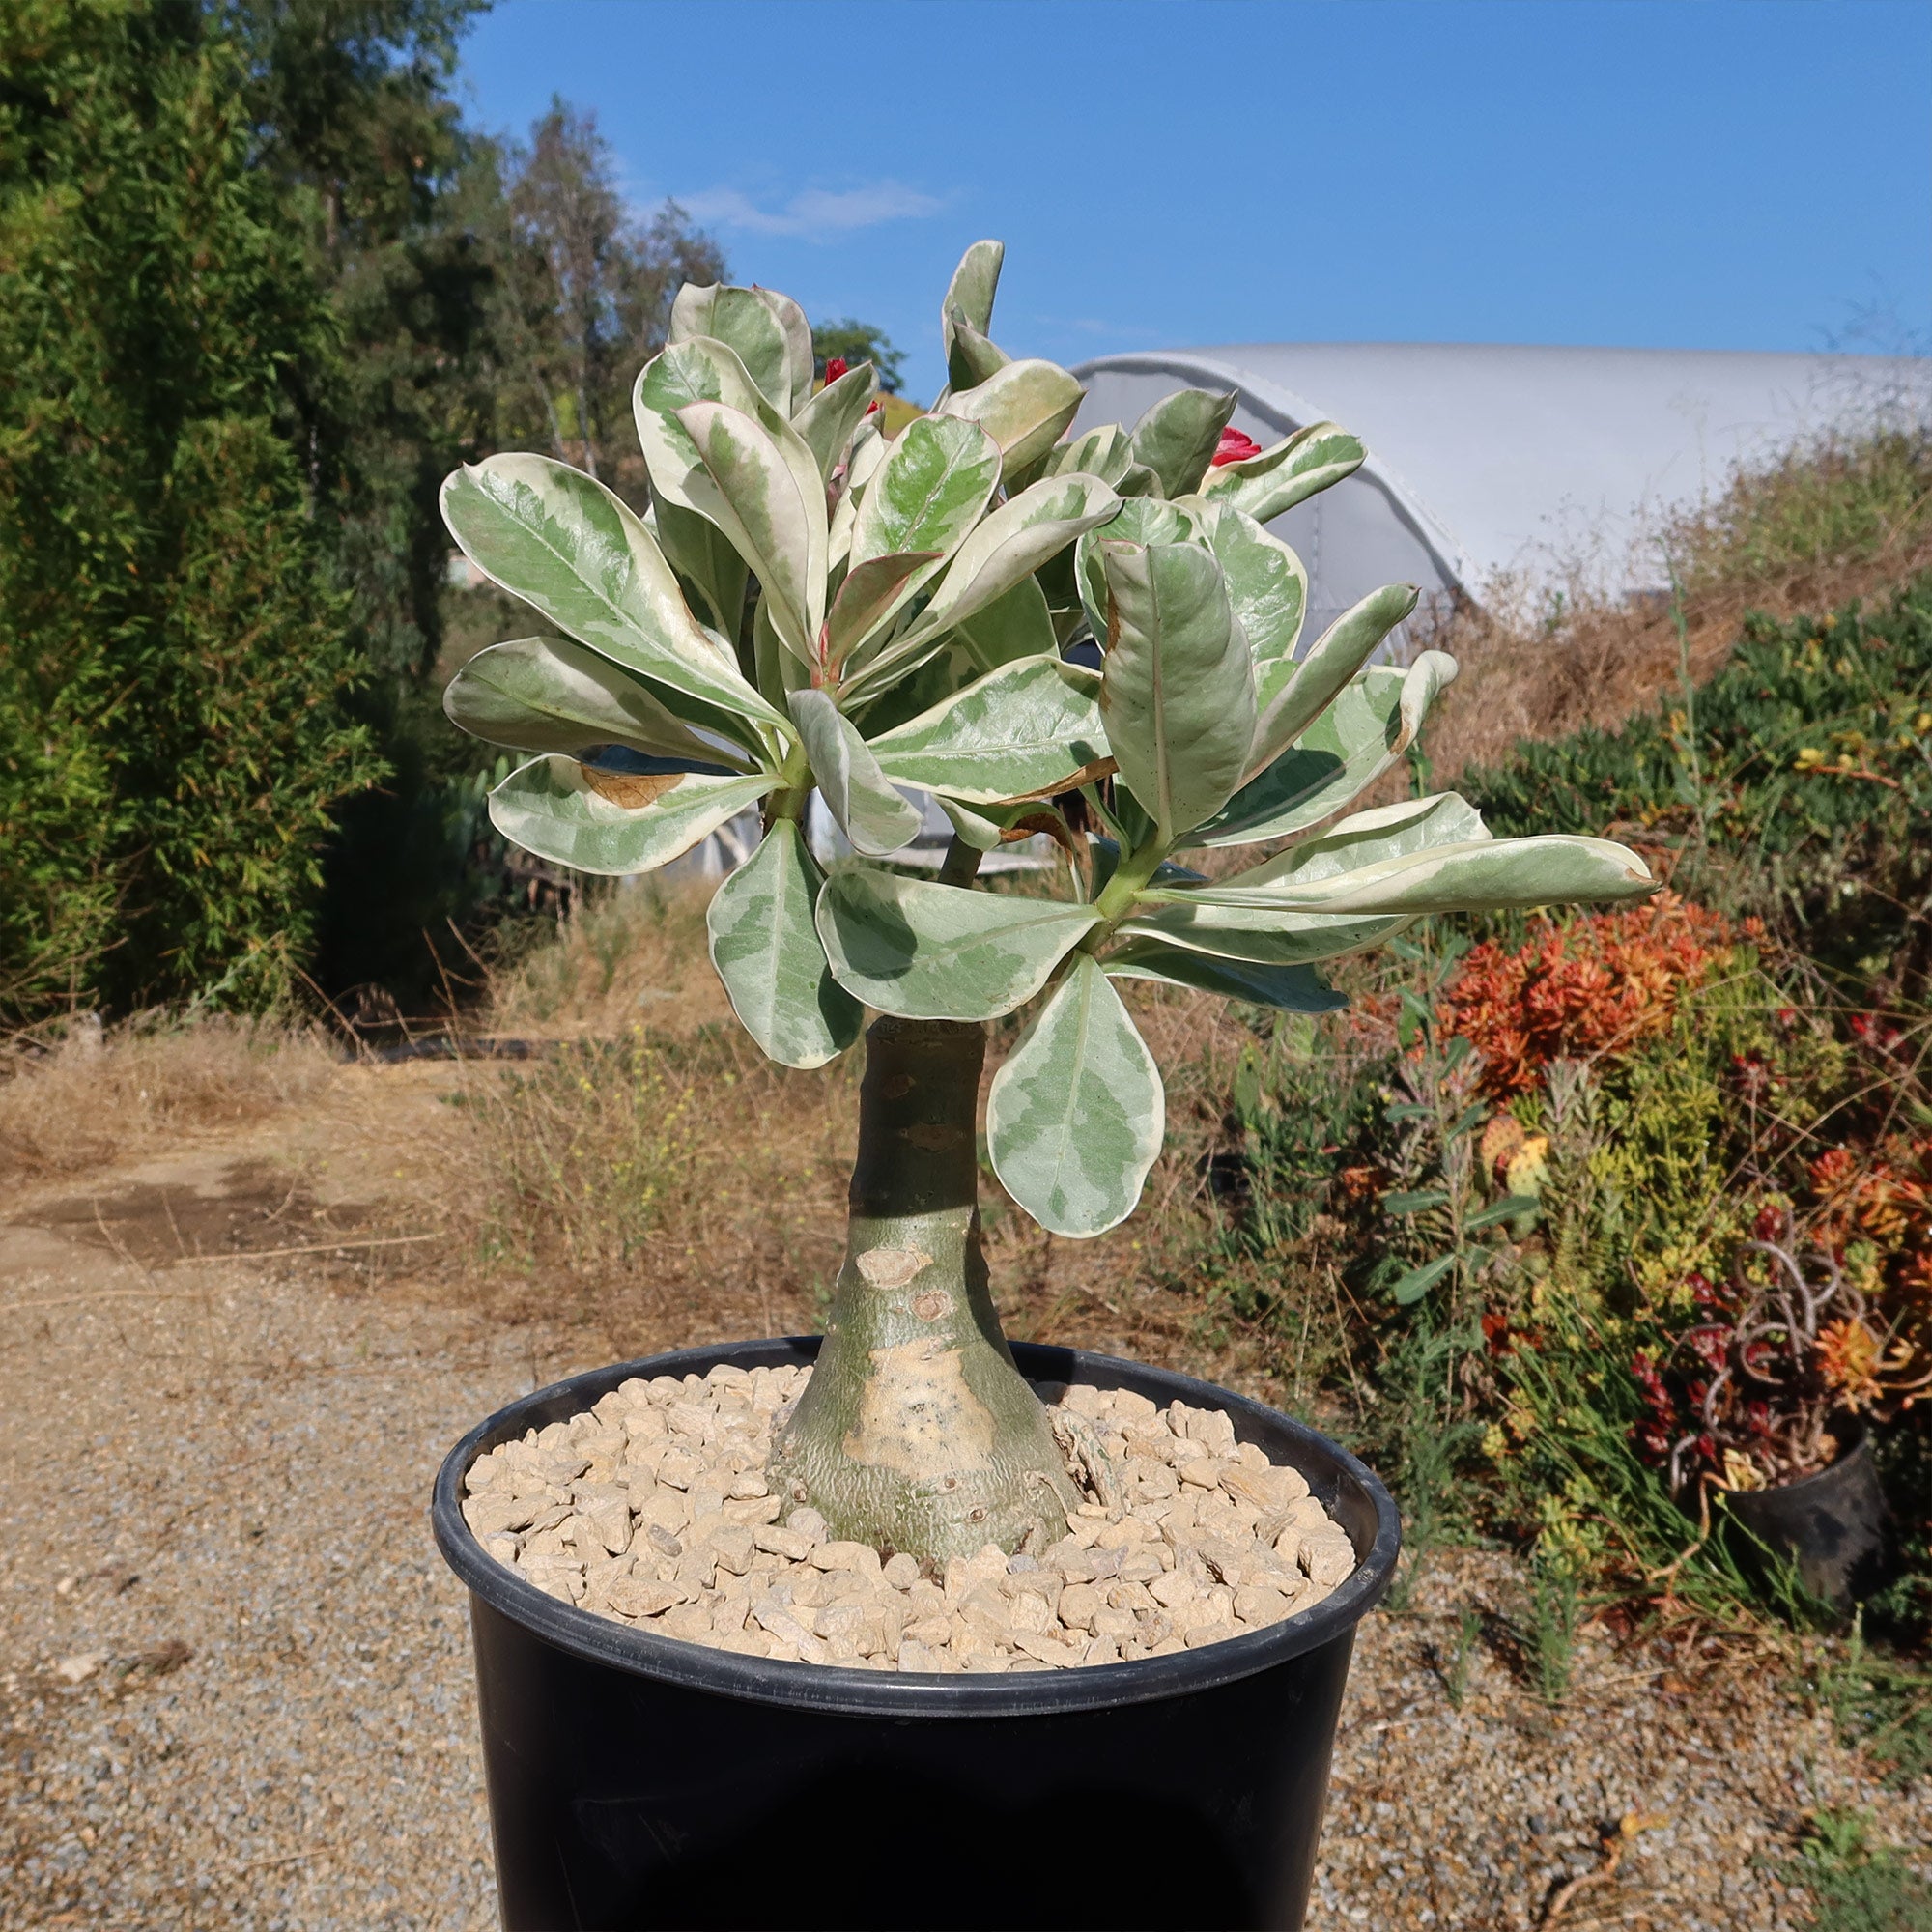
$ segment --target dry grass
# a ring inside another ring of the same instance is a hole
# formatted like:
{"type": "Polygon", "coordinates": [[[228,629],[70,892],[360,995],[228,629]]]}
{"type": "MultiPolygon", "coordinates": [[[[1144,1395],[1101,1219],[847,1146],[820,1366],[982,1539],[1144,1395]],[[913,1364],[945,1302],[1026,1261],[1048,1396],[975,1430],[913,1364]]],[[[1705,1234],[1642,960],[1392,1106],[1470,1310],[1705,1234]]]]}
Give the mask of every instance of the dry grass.
{"type": "Polygon", "coordinates": [[[83,1021],[53,1044],[17,1042],[0,1062],[0,1179],[28,1179],[74,1174],[157,1150],[191,1134],[231,1128],[316,1099],[335,1076],[340,1062],[322,1035],[311,1028],[276,1022],[206,1015],[181,1022],[141,1022],[104,1032],[83,1021]]]}
{"type": "Polygon", "coordinates": [[[1712,504],[1674,523],[1659,535],[1682,586],[1679,610],[1664,599],[1612,600],[1592,589],[1580,564],[1562,592],[1534,601],[1509,582],[1492,586],[1481,610],[1466,606],[1440,613],[1426,640],[1456,655],[1463,669],[1432,720],[1427,741],[1435,783],[1449,785],[1465,767],[1504,764],[1520,740],[1550,740],[1586,726],[1611,727],[1678,690],[1686,659],[1694,681],[1708,677],[1730,654],[1746,612],[1756,611],[1781,620],[1871,597],[1932,566],[1932,433],[1919,429],[1820,443],[1759,469],[1739,472],[1712,504]]]}

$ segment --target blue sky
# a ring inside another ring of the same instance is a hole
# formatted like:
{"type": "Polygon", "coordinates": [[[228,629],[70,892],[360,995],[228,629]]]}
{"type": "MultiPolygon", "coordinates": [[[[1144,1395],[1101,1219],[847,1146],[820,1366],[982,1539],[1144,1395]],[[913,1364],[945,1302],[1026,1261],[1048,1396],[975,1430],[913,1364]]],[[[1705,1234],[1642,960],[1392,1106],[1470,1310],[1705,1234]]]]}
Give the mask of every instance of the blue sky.
{"type": "Polygon", "coordinates": [[[936,305],[958,250],[986,234],[1009,244],[994,332],[1008,352],[1071,361],[1107,351],[1249,340],[1503,341],[1756,349],[1927,348],[1932,331],[1932,7],[1919,0],[501,0],[466,43],[464,82],[471,118],[488,128],[522,130],[555,93],[596,111],[640,208],[674,195],[724,242],[735,278],[784,288],[816,318],[852,314],[883,327],[909,355],[907,390],[923,399],[940,384],[936,305]]]}

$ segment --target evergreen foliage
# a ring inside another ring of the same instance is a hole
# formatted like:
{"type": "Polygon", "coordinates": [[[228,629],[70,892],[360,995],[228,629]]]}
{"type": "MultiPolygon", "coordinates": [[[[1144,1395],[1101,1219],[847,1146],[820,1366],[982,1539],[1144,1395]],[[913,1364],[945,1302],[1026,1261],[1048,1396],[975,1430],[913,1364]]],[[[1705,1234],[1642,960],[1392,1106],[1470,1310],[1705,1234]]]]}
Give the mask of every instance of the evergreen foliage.
{"type": "Polygon", "coordinates": [[[0,28],[0,358],[11,377],[0,406],[0,1008],[18,1016],[65,1000],[132,1005],[213,989],[238,1003],[271,1000],[308,938],[330,807],[379,775],[369,737],[342,709],[360,670],[294,455],[302,439],[304,389],[338,355],[336,325],[255,156],[237,58],[191,5],[33,0],[0,28]]]}

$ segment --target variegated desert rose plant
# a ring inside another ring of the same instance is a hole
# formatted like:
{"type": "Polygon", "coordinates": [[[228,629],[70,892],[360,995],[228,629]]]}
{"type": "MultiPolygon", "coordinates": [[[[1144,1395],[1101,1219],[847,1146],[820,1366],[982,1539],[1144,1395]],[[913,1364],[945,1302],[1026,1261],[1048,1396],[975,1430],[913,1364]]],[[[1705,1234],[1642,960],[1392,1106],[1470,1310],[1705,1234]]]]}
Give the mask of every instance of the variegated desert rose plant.
{"type": "Polygon", "coordinates": [[[816,385],[810,330],[798,304],[762,288],[687,286],[634,395],[653,507],[641,518],[594,479],[539,454],[500,455],[451,475],[442,494],[447,526],[472,562],[558,631],[484,650],[448,686],[447,714],[467,732],[535,754],[491,794],[492,819],[508,839],[565,867],[618,876],[658,868],[754,804],[764,836],[710,903],[710,953],[739,1018],[768,1056],[795,1068],[825,1065],[868,1031],[848,1246],[815,1375],[775,1447],[776,1474],[839,1536],[935,1558],[1055,1538],[1076,1498],[1041,1406],[1013,1366],[990,1296],[978,1228],[976,1129],[986,1020],[1031,1009],[990,1087],[985,1124],[993,1168],[1016,1203],[1056,1234],[1095,1236],[1131,1213],[1164,1137],[1162,1078],[1114,982],[1145,978],[1305,1013],[1340,1005],[1315,968],[1435,913],[1641,897],[1655,883],[1631,850],[1585,837],[1492,839],[1467,803],[1451,793],[1349,814],[1350,804],[1405,753],[1456,665],[1431,650],[1403,669],[1370,661],[1417,598],[1406,584],[1373,592],[1297,655],[1308,586],[1302,564],[1264,525],[1361,465],[1361,443],[1326,422],[1263,449],[1228,427],[1234,397],[1187,389],[1157,404],[1131,432],[1114,425],[1065,440],[1084,392],[1065,369],[1004,355],[987,334],[1003,249],[980,242],[961,261],[941,311],[951,384],[931,410],[887,439],[868,364],[816,385]],[[975,883],[985,850],[1044,830],[1065,850],[1064,897],[1018,895],[975,883]],[[936,880],[889,864],[923,823],[912,792],[935,797],[956,833],[936,880]],[[814,788],[859,857],[824,874],[804,836],[814,788]],[[1176,853],[1268,844],[1262,863],[1212,880],[1175,862],[1176,853]]]}

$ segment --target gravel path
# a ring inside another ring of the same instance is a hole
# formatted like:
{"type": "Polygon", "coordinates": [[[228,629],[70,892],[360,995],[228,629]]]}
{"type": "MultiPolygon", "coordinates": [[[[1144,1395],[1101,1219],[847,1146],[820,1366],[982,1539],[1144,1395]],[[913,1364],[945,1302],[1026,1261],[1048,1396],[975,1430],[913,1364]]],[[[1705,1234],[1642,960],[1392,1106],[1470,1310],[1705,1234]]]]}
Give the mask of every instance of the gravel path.
{"type": "MultiPolygon", "coordinates": [[[[7,1562],[0,1572],[0,1924],[107,1927],[469,1928],[496,1922],[462,1598],[429,1541],[424,1501],[435,1463],[465,1425],[504,1399],[581,1366],[566,1342],[416,1299],[399,1278],[356,1291],[317,1277],[311,1257],[168,1262],[110,1212],[96,1224],[71,1186],[22,1201],[0,1228],[0,1304],[8,1313],[0,1396],[7,1562]]],[[[1357,1651],[1312,1927],[1532,1928],[1561,1885],[1606,1863],[1600,1828],[1628,1818],[1611,1875],[1573,1892],[1553,1924],[1693,1932],[1802,1926],[1805,1912],[1774,1876],[1804,1810],[1824,1804],[1871,1807],[1879,1840],[1932,1846],[1932,1788],[1891,1795],[1757,1668],[1687,1683],[1659,1660],[1585,1640],[1570,1702],[1548,1712],[1509,1670],[1503,1642],[1475,1648],[1460,1713],[1442,1682],[1463,1604],[1507,1614],[1517,1580],[1500,1559],[1460,1558],[1433,1568],[1406,1614],[1372,1618],[1357,1651]]],[[[158,1201],[177,1254],[193,1245],[302,1245],[247,1146],[205,1147],[114,1179],[122,1200],[158,1201]]]]}

